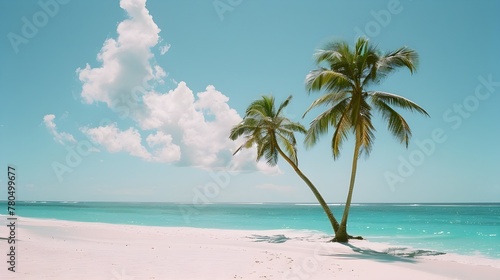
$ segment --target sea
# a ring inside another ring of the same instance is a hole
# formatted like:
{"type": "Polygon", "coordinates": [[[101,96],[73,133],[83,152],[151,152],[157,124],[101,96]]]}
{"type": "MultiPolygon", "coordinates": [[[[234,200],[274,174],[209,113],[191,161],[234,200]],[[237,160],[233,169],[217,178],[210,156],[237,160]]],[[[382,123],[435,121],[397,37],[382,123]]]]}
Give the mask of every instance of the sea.
{"type": "MultiPolygon", "coordinates": [[[[29,201],[31,202],[16,202],[16,215],[22,217],[90,222],[152,226],[258,230],[286,229],[315,231],[327,235],[333,235],[333,231],[325,214],[319,204],[309,203],[255,203],[187,204],[165,203],[109,202],[59,202],[29,201]]],[[[389,243],[395,245],[455,254],[484,257],[500,261],[500,203],[420,204],[381,204],[368,203],[364,204],[353,204],[350,211],[348,223],[348,232],[352,235],[360,235],[369,241],[389,243]]],[[[330,207],[340,222],[343,209],[343,205],[335,204],[330,207]]]]}

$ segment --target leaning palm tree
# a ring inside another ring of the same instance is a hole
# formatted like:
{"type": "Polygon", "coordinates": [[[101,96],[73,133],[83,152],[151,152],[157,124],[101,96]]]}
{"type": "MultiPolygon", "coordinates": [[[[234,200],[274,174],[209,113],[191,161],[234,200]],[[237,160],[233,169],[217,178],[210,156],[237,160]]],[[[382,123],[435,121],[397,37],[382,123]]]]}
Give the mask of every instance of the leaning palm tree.
{"type": "Polygon", "coordinates": [[[411,131],[407,121],[392,107],[397,107],[420,113],[428,116],[427,112],[415,103],[403,97],[387,92],[367,90],[370,86],[377,84],[389,74],[401,67],[408,68],[412,75],[416,68],[418,61],[418,56],[416,52],[406,47],[382,54],[364,38],[359,38],[352,50],[347,43],[342,41],[328,44],[324,50],[320,50],[314,55],[319,68],[310,72],[306,77],[306,87],[309,92],[324,90],[325,94],[315,100],[307,110],[304,116],[313,108],[324,105],[329,107],[313,120],[306,134],[305,143],[309,147],[316,143],[320,135],[326,133],[330,125],[335,127],[331,142],[331,146],[334,159],[339,157],[342,144],[352,132],[355,138],[355,142],[351,176],[344,212],[339,229],[336,233],[334,240],[340,242],[347,242],[349,238],[347,231],[347,223],[357,170],[357,162],[360,155],[368,156],[372,149],[375,129],[372,123],[372,109],[376,109],[387,123],[389,131],[402,143],[407,147],[411,136],[411,131]]]}
{"type": "Polygon", "coordinates": [[[301,124],[293,122],[287,118],[283,116],[282,111],[290,102],[291,96],[281,103],[277,111],[275,108],[275,99],[271,96],[263,96],[262,98],[255,101],[247,108],[245,117],[242,122],[232,128],[230,134],[230,139],[235,140],[241,136],[245,137],[246,141],[235,151],[233,155],[237,153],[244,148],[250,148],[257,145],[257,161],[264,157],[270,166],[274,166],[278,163],[278,154],[288,163],[311,190],[322,207],[328,218],[335,233],[338,229],[339,225],[333,214],[325,201],[317,189],[313,184],[302,172],[298,166],[296,143],[294,132],[306,133],[305,129],[301,124]]]}

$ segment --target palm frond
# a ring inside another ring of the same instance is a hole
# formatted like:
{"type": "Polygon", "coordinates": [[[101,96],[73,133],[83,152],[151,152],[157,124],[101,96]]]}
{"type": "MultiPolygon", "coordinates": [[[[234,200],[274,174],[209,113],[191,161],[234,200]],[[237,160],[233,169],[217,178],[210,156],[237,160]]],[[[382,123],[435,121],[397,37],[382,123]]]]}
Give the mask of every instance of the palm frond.
{"type": "Polygon", "coordinates": [[[293,134],[294,133],[290,134],[277,133],[278,139],[278,140],[284,147],[284,149],[288,157],[293,161],[295,165],[298,165],[298,161],[295,136],[294,138],[293,134]]]}
{"type": "Polygon", "coordinates": [[[272,96],[262,96],[262,98],[255,101],[250,104],[246,111],[246,115],[244,116],[261,117],[271,117],[275,115],[274,108],[274,97],[272,96]]]}
{"type": "Polygon", "coordinates": [[[249,134],[254,132],[258,127],[258,122],[256,119],[252,118],[245,118],[245,119],[231,129],[229,137],[231,140],[235,140],[241,136],[245,134],[249,134]]]}
{"type": "Polygon", "coordinates": [[[381,113],[383,118],[387,121],[388,126],[388,130],[402,143],[404,143],[406,147],[408,147],[410,139],[412,135],[411,130],[408,124],[404,118],[387,104],[381,100],[376,100],[373,104],[377,110],[381,113]]]}
{"type": "Polygon", "coordinates": [[[319,69],[313,70],[306,76],[305,85],[306,83],[306,90],[311,91],[318,91],[323,90],[330,91],[341,91],[350,88],[352,85],[352,83],[348,76],[340,72],[335,71],[320,67],[319,69]]]}
{"type": "Polygon", "coordinates": [[[317,117],[311,122],[310,127],[306,133],[305,142],[306,146],[310,147],[316,143],[320,135],[321,135],[327,132],[330,125],[336,126],[339,118],[347,111],[349,111],[350,98],[349,97],[339,102],[334,106],[328,109],[317,117]]]}
{"type": "Polygon", "coordinates": [[[356,133],[356,140],[360,146],[360,152],[361,150],[360,156],[362,155],[369,156],[372,150],[375,137],[374,134],[375,129],[372,123],[371,118],[371,107],[365,102],[363,102],[361,111],[356,128],[355,127],[356,133]]]}
{"type": "Polygon", "coordinates": [[[309,92],[325,90],[327,93],[316,99],[306,111],[304,116],[312,109],[325,104],[330,107],[312,121],[306,135],[305,142],[308,147],[317,142],[319,135],[328,131],[329,126],[334,126],[335,130],[332,139],[332,148],[335,158],[339,155],[342,142],[346,139],[350,131],[355,132],[356,140],[363,154],[368,155],[372,149],[375,129],[371,121],[371,105],[366,101],[370,101],[383,116],[388,123],[389,130],[406,144],[412,134],[407,123],[391,106],[395,106],[428,116],[427,112],[417,104],[401,96],[379,91],[365,93],[364,88],[372,83],[378,83],[389,74],[400,68],[407,68],[414,74],[418,65],[418,54],[406,46],[383,54],[365,38],[358,38],[352,50],[345,41],[338,41],[327,44],[325,48],[315,53],[316,62],[320,67],[310,72],[306,77],[306,88],[309,92]],[[343,107],[341,112],[332,108],[340,109],[339,104],[343,107]],[[348,100],[348,105],[343,103],[348,100]]]}
{"type": "Polygon", "coordinates": [[[271,166],[275,166],[277,164],[278,160],[278,151],[276,148],[276,139],[268,139],[271,141],[267,141],[263,143],[264,154],[264,158],[265,158],[267,164],[271,166]]]}
{"type": "Polygon", "coordinates": [[[379,91],[373,91],[375,92],[370,92],[368,93],[371,98],[373,102],[377,102],[379,100],[384,102],[384,103],[397,106],[403,109],[406,109],[410,111],[414,111],[422,114],[426,116],[430,115],[421,107],[417,104],[412,101],[401,96],[390,93],[379,91]]]}
{"type": "Polygon", "coordinates": [[[344,141],[347,140],[349,132],[352,128],[352,124],[349,115],[349,111],[345,110],[341,116],[336,124],[336,128],[331,141],[331,146],[334,159],[336,159],[341,156],[340,155],[340,150],[344,141]]]}
{"type": "Polygon", "coordinates": [[[234,155],[238,153],[238,152],[244,148],[248,148],[247,149],[251,147],[255,144],[256,140],[256,138],[254,137],[247,137],[247,139],[242,145],[237,148],[233,154],[234,155]]]}
{"type": "Polygon", "coordinates": [[[297,132],[305,134],[307,132],[305,128],[302,124],[293,122],[289,122],[291,123],[285,123],[280,126],[282,127],[280,128],[285,129],[291,132],[297,132]]]}
{"type": "Polygon", "coordinates": [[[335,62],[336,61],[341,61],[343,58],[343,54],[347,52],[348,54],[349,47],[347,43],[342,41],[336,41],[328,43],[325,47],[325,49],[320,49],[316,51],[314,55],[315,61],[318,64],[322,64],[320,63],[326,62],[330,64],[335,62]]]}
{"type": "Polygon", "coordinates": [[[276,116],[280,116],[281,112],[290,102],[292,98],[292,95],[290,95],[286,100],[281,103],[276,113],[276,116]]]}
{"type": "Polygon", "coordinates": [[[242,121],[231,129],[229,137],[234,140],[240,137],[246,137],[245,142],[233,153],[235,154],[244,148],[250,148],[257,145],[257,153],[256,160],[258,161],[264,158],[269,165],[273,166],[277,164],[280,151],[280,143],[286,152],[285,156],[288,154],[292,163],[298,163],[294,132],[306,133],[306,129],[299,123],[293,122],[283,115],[283,110],[290,102],[292,98],[291,96],[281,103],[277,111],[275,107],[275,100],[273,96],[263,96],[251,103],[246,110],[246,114],[242,121]]]}
{"type": "Polygon", "coordinates": [[[380,58],[377,64],[377,70],[380,74],[385,76],[399,68],[404,67],[408,68],[411,74],[415,72],[418,65],[418,61],[419,59],[418,55],[415,51],[410,49],[406,47],[402,47],[394,51],[389,52],[380,58]]]}
{"type": "Polygon", "coordinates": [[[314,101],[313,102],[305,112],[302,117],[304,118],[307,113],[314,108],[323,105],[329,105],[334,106],[334,105],[348,97],[349,93],[348,91],[342,91],[338,92],[332,92],[324,94],[318,98],[314,101]]]}

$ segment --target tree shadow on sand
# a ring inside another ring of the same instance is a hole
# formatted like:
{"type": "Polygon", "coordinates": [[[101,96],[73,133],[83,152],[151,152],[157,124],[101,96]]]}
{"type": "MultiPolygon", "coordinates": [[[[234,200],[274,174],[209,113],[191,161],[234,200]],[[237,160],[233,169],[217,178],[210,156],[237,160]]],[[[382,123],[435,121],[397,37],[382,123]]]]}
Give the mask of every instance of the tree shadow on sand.
{"type": "Polygon", "coordinates": [[[342,253],[324,254],[327,256],[336,256],[334,257],[349,259],[349,258],[356,259],[365,259],[388,263],[392,262],[415,263],[418,261],[414,257],[423,256],[428,256],[441,255],[445,253],[435,251],[423,250],[412,250],[405,247],[401,247],[389,248],[384,251],[378,251],[371,249],[365,248],[361,248],[349,243],[338,243],[350,248],[354,253],[342,253]]]}
{"type": "Polygon", "coordinates": [[[277,243],[283,243],[291,239],[281,234],[269,236],[259,235],[254,235],[256,234],[249,236],[246,238],[254,239],[254,242],[258,242],[277,243]]]}

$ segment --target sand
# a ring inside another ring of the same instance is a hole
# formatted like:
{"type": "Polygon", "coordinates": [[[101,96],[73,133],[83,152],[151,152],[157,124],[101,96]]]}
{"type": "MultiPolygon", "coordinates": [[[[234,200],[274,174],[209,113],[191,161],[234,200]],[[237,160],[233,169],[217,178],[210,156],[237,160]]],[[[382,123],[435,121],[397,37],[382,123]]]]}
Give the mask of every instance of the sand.
{"type": "MultiPolygon", "coordinates": [[[[17,222],[16,263],[15,272],[8,271],[9,264],[4,260],[0,266],[0,279],[114,279],[118,280],[169,279],[338,279],[500,279],[500,261],[488,259],[447,254],[409,257],[410,256],[430,253],[413,249],[403,250],[399,247],[357,239],[347,245],[327,242],[327,236],[318,232],[283,230],[259,231],[137,226],[35,219],[20,217],[17,222]]],[[[7,240],[1,239],[0,252],[7,261],[9,249],[7,240]]],[[[8,227],[1,226],[0,237],[8,237],[8,227]]],[[[6,225],[6,219],[3,215],[0,219],[6,225]]]]}

